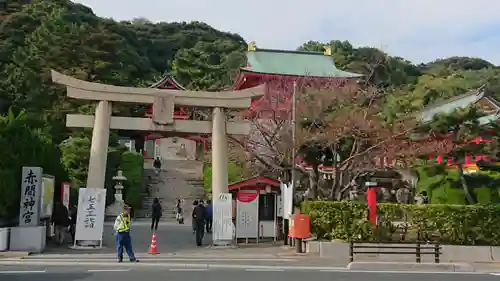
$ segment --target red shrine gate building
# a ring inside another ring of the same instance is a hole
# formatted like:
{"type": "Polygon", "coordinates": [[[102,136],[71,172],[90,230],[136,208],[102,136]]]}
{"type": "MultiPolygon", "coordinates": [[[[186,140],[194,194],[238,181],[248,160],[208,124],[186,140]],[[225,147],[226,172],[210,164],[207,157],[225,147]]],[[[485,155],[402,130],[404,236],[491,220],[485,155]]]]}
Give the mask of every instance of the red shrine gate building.
{"type": "MultiPolygon", "coordinates": [[[[234,90],[243,90],[263,84],[267,87],[265,96],[254,100],[246,116],[259,119],[279,118],[290,119],[293,85],[294,81],[302,86],[323,87],[341,87],[349,83],[357,81],[362,75],[337,69],[334,63],[330,48],[326,47],[324,53],[263,49],[257,48],[256,44],[253,42],[248,45],[246,66],[241,68],[235,80],[234,90]]],[[[500,110],[500,103],[484,93],[481,88],[427,107],[422,112],[423,123],[437,113],[445,113],[457,108],[464,107],[474,104],[480,106],[488,115],[480,119],[482,123],[492,119],[498,119],[497,114],[500,110]]],[[[162,135],[151,134],[145,137],[144,156],[150,159],[161,155],[155,151],[164,139],[162,135]]],[[[198,135],[189,135],[186,139],[196,142],[200,156],[210,149],[210,136],[198,135]]],[[[156,88],[184,90],[186,89],[171,76],[167,76],[150,87],[156,88]]],[[[477,171],[476,161],[485,158],[481,156],[466,158],[466,170],[477,171]]],[[[183,120],[191,118],[188,110],[181,107],[174,112],[174,119],[183,120]]],[[[396,160],[379,157],[379,167],[386,168],[393,168],[396,164],[396,160]]],[[[447,163],[450,168],[454,167],[453,160],[443,155],[434,155],[429,158],[437,159],[438,163],[447,163]]],[[[318,171],[326,177],[333,172],[333,167],[321,165],[318,171]]],[[[296,159],[296,165],[310,171],[311,167],[300,159],[296,159]]],[[[151,105],[145,115],[150,117],[154,109],[151,105]]],[[[482,137],[474,141],[485,141],[482,137]]]]}
{"type": "MultiPolygon", "coordinates": [[[[356,82],[362,75],[336,69],[330,48],[326,47],[324,53],[263,49],[257,48],[256,44],[253,42],[248,45],[246,66],[241,68],[237,76],[233,90],[243,90],[263,84],[267,85],[266,94],[262,97],[254,100],[246,116],[259,119],[274,118],[290,118],[293,87],[294,82],[301,86],[322,87],[341,87],[351,82],[356,82]]],[[[163,140],[161,135],[150,135],[146,137],[144,156],[148,158],[159,156],[155,151],[158,146],[163,140]]],[[[165,89],[172,89],[185,90],[173,77],[168,76],[150,87],[165,89]]],[[[210,147],[210,136],[197,135],[185,137],[197,143],[201,151],[206,152],[210,147]]],[[[174,119],[186,119],[190,118],[188,111],[183,108],[177,108],[174,115],[174,119]]],[[[152,105],[146,113],[150,116],[154,109],[152,105]]],[[[329,167],[322,167],[328,170],[329,167]]]]}

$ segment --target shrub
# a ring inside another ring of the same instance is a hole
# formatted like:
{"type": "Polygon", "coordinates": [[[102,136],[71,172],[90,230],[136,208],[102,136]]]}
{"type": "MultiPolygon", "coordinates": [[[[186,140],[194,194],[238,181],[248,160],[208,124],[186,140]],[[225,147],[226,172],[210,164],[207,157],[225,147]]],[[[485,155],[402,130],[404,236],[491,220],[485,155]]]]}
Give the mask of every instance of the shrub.
{"type": "Polygon", "coordinates": [[[395,240],[394,235],[397,229],[397,225],[407,225],[407,240],[417,240],[417,233],[422,237],[448,244],[473,245],[500,245],[500,233],[497,228],[500,224],[500,205],[416,205],[394,204],[383,203],[377,205],[377,233],[372,233],[370,224],[367,218],[367,208],[366,204],[347,202],[332,202],[317,201],[313,202],[303,202],[302,207],[302,212],[311,216],[311,232],[319,238],[350,240],[395,240]]]}
{"type": "MultiPolygon", "coordinates": [[[[228,162],[228,183],[230,184],[241,180],[242,168],[237,164],[232,162],[228,162]]],[[[205,193],[207,194],[211,194],[212,190],[212,170],[211,163],[205,163],[203,168],[204,178],[203,176],[205,193]]]]}
{"type": "MultiPolygon", "coordinates": [[[[417,192],[426,191],[430,199],[430,203],[435,204],[467,204],[467,201],[457,171],[453,169],[446,169],[446,167],[441,165],[426,165],[418,168],[419,180],[417,186],[417,192]]],[[[465,178],[470,188],[472,188],[479,204],[497,203],[500,201],[498,189],[500,182],[500,173],[493,171],[482,171],[465,175],[465,178]]]]}
{"type": "Polygon", "coordinates": [[[123,175],[128,178],[124,183],[124,198],[126,203],[132,206],[133,210],[137,210],[141,208],[145,190],[143,174],[144,160],[142,155],[138,153],[132,152],[124,152],[122,156],[120,168],[123,172],[123,175]]]}

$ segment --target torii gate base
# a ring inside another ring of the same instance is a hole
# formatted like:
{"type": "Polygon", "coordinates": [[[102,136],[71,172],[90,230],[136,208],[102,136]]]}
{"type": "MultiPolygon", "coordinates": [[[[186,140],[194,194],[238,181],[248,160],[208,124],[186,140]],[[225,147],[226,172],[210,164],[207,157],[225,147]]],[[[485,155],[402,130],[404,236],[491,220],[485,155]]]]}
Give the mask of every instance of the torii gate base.
{"type": "MultiPolygon", "coordinates": [[[[224,92],[202,92],[141,88],[121,87],[83,81],[52,71],[52,81],[66,86],[68,97],[79,99],[98,101],[94,116],[86,115],[68,114],[66,123],[67,127],[93,128],[89,165],[87,183],[86,188],[104,188],[108,146],[110,129],[148,131],[207,134],[212,134],[212,199],[216,205],[220,194],[228,192],[228,159],[227,134],[246,135],[250,133],[251,127],[249,123],[244,121],[227,122],[223,108],[238,109],[245,109],[250,107],[252,98],[264,95],[264,85],[242,91],[224,92]],[[155,109],[151,118],[112,117],[112,102],[123,102],[149,104],[153,104],[155,109]],[[173,120],[174,107],[176,105],[213,108],[212,121],[173,120]]],[[[217,245],[228,245],[229,241],[213,241],[217,245]]],[[[219,218],[214,218],[214,225],[223,223],[218,222],[219,218]]]]}

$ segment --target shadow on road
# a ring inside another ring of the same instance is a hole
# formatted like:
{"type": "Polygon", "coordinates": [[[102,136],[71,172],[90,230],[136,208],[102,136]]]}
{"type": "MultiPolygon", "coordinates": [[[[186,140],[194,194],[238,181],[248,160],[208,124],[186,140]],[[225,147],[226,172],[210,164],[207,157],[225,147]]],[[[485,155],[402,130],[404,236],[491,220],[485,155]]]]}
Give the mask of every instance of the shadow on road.
{"type": "Polygon", "coordinates": [[[2,280],[15,281],[30,281],[34,280],[41,281],[74,281],[79,280],[83,281],[88,280],[96,280],[92,273],[47,273],[32,275],[34,274],[2,274],[2,280]]]}
{"type": "MultiPolygon", "coordinates": [[[[156,232],[157,238],[157,248],[160,253],[168,253],[190,251],[194,251],[200,248],[196,246],[194,234],[192,232],[190,221],[183,225],[179,225],[171,222],[160,222],[159,230],[156,232]]],[[[70,253],[75,254],[80,253],[84,254],[93,253],[115,253],[115,235],[111,225],[105,225],[103,237],[103,249],[78,250],[70,249],[67,245],[61,246],[57,246],[49,243],[44,253],[59,253],[57,254],[70,253]]],[[[148,221],[141,221],[132,225],[132,235],[134,251],[138,253],[146,253],[149,249],[151,243],[152,235],[148,221]]],[[[212,235],[206,233],[204,239],[204,244],[209,246],[212,242],[212,235]]]]}

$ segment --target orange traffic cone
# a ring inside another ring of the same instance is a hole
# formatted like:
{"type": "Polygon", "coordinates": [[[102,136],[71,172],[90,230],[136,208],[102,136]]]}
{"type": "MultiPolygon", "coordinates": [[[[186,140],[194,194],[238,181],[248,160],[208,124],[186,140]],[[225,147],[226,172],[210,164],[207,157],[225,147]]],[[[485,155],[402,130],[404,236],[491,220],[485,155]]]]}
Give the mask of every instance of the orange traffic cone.
{"type": "Polygon", "coordinates": [[[156,239],[156,232],[153,232],[152,237],[151,245],[149,250],[149,254],[155,255],[159,253],[157,252],[156,239]]]}

